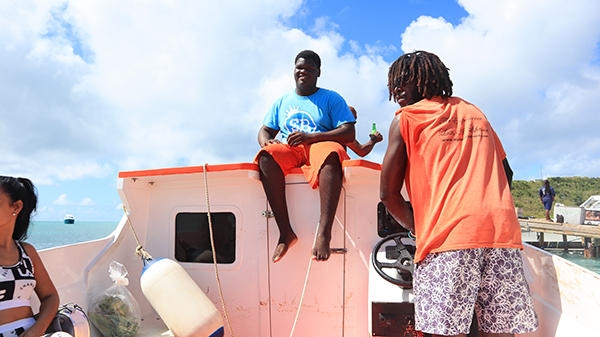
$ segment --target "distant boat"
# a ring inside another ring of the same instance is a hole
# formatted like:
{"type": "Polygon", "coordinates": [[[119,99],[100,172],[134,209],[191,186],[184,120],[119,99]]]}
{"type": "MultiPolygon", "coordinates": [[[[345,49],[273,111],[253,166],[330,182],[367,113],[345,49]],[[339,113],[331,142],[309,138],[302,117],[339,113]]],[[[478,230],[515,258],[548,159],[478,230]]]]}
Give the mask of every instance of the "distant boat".
{"type": "Polygon", "coordinates": [[[74,224],[75,222],[74,216],[71,214],[67,214],[64,218],[64,223],[67,224],[74,224]]]}

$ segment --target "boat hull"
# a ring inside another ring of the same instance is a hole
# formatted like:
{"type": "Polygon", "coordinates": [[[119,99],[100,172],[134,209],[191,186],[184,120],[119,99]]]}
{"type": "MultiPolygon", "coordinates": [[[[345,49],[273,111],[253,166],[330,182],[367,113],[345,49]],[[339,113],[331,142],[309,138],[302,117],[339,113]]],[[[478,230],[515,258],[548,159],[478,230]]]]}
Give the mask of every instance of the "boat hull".
{"type": "MultiPolygon", "coordinates": [[[[162,257],[178,260],[178,214],[187,213],[228,213],[235,218],[235,261],[226,263],[205,263],[178,261],[224,317],[228,317],[234,333],[263,337],[289,335],[295,325],[294,336],[318,336],[363,337],[367,334],[374,335],[374,326],[380,323],[373,311],[373,304],[385,301],[411,304],[413,291],[400,289],[372,273],[370,252],[381,238],[378,233],[379,168],[377,164],[361,161],[349,161],[344,164],[345,181],[333,229],[332,246],[340,251],[324,263],[310,262],[311,250],[319,214],[318,191],[310,188],[298,170],[286,177],[287,194],[291,221],[300,240],[281,261],[272,264],[271,255],[278,241],[277,227],[269,212],[256,167],[251,164],[209,166],[207,171],[208,193],[204,183],[203,167],[131,172],[120,173],[119,192],[129,215],[123,218],[114,232],[104,239],[40,251],[40,255],[59,292],[62,302],[74,301],[87,310],[92,298],[113,284],[108,274],[108,267],[112,260],[124,264],[129,272],[129,289],[140,305],[143,319],[137,336],[169,336],[168,329],[141,291],[140,281],[143,265],[141,259],[131,259],[139,244],[156,259],[162,257]]],[[[527,276],[540,322],[539,331],[525,336],[572,336],[574,331],[579,335],[591,336],[596,333],[596,313],[600,312],[600,276],[576,265],[526,244],[523,254],[527,276]]],[[[93,327],[92,336],[102,336],[93,327]]],[[[230,336],[229,329],[225,326],[225,335],[230,336]]]]}

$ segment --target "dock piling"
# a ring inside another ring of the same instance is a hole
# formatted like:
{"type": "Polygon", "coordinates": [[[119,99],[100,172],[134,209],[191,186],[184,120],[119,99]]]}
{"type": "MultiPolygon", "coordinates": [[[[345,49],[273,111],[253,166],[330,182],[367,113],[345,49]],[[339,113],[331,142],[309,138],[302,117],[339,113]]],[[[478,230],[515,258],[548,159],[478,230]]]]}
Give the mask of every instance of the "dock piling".
{"type": "Polygon", "coordinates": [[[592,238],[586,237],[584,239],[584,257],[587,258],[593,258],[597,257],[595,242],[592,238]]]}
{"type": "Polygon", "coordinates": [[[537,233],[538,243],[538,247],[540,247],[540,248],[545,246],[544,237],[544,232],[539,232],[537,233]]]}
{"type": "Polygon", "coordinates": [[[567,235],[577,236],[582,237],[582,242],[584,250],[584,256],[587,258],[595,258],[600,257],[600,226],[593,225],[575,224],[556,222],[551,222],[535,219],[519,219],[520,225],[522,230],[537,232],[538,247],[545,247],[544,233],[562,234],[565,253],[566,251],[571,248],[567,239],[567,235]]]}

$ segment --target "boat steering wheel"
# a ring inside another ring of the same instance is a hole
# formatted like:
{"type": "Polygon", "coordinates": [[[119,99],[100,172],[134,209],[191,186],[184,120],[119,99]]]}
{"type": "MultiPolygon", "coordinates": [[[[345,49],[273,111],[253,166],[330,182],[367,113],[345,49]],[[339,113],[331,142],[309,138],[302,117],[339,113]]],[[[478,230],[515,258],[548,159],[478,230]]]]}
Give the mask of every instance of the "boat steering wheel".
{"type": "Polygon", "coordinates": [[[401,237],[408,237],[408,233],[397,233],[388,236],[380,240],[373,248],[371,258],[374,268],[379,275],[387,281],[399,286],[406,288],[412,288],[412,274],[414,270],[414,262],[413,257],[401,241],[401,237]],[[382,246],[387,242],[392,240],[395,242],[394,253],[397,257],[395,261],[391,263],[386,262],[382,262],[377,259],[377,254],[382,246]],[[391,269],[396,269],[398,273],[398,277],[392,277],[383,271],[384,268],[391,269]]]}

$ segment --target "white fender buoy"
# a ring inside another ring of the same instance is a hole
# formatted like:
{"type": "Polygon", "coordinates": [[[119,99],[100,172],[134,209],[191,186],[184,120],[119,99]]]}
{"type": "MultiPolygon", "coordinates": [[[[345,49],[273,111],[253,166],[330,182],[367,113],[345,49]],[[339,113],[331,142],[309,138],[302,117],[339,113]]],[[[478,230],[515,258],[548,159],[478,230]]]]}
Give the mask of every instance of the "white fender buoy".
{"type": "Polygon", "coordinates": [[[217,308],[198,286],[181,265],[170,259],[165,258],[148,261],[145,265],[141,275],[140,283],[142,292],[173,334],[177,337],[220,337],[224,336],[223,320],[217,308]]]}

